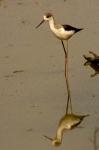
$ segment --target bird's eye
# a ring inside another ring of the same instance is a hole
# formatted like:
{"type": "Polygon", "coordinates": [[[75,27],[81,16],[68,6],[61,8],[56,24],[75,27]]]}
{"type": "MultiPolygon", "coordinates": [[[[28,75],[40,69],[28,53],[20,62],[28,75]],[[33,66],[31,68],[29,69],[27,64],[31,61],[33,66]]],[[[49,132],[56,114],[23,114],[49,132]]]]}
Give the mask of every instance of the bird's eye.
{"type": "Polygon", "coordinates": [[[48,18],[50,18],[52,16],[49,12],[46,16],[48,18]]]}
{"type": "Polygon", "coordinates": [[[48,18],[51,16],[49,15],[45,16],[48,18]]]}

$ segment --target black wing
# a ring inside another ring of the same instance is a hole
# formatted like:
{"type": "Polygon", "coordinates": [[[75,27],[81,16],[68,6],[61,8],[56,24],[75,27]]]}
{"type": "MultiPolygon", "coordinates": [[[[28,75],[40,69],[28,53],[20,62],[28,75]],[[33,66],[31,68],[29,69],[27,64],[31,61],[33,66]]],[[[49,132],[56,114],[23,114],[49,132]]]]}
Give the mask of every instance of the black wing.
{"type": "Polygon", "coordinates": [[[64,29],[68,31],[74,31],[75,33],[81,31],[79,30],[83,30],[83,28],[76,28],[72,26],[68,25],[63,25],[64,29]]]}

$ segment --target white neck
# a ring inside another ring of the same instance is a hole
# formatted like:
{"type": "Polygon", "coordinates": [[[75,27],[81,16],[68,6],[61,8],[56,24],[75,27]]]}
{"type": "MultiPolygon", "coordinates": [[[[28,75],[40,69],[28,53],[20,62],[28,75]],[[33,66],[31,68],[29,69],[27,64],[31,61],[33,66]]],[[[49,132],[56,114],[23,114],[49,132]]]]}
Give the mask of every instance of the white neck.
{"type": "Polygon", "coordinates": [[[61,142],[62,142],[63,132],[63,128],[59,127],[57,130],[56,137],[57,140],[61,142]]]}
{"type": "Polygon", "coordinates": [[[49,25],[51,29],[55,28],[55,21],[53,17],[51,17],[49,21],[49,25]]]}

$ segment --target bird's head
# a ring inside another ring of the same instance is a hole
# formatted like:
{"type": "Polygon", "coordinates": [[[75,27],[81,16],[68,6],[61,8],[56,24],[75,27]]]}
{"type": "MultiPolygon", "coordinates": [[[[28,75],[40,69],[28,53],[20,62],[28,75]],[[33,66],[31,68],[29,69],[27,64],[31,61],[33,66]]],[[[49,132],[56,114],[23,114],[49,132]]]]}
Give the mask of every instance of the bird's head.
{"type": "Polygon", "coordinates": [[[43,16],[43,20],[35,27],[37,28],[46,21],[48,21],[53,18],[53,15],[51,13],[47,13],[43,16]]]}
{"type": "Polygon", "coordinates": [[[50,13],[46,13],[43,17],[45,21],[48,21],[54,16],[50,13]]]}
{"type": "Polygon", "coordinates": [[[61,145],[61,141],[58,139],[56,138],[52,140],[52,145],[57,147],[61,145]]]}

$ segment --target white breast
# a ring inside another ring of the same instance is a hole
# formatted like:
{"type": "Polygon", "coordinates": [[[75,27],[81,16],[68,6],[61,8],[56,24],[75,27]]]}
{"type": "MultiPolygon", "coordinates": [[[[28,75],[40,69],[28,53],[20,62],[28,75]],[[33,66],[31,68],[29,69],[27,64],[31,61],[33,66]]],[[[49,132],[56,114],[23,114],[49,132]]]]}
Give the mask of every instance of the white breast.
{"type": "Polygon", "coordinates": [[[56,28],[54,24],[50,23],[50,28],[52,32],[53,32],[56,37],[62,40],[68,40],[74,33],[74,31],[70,30],[72,31],[67,31],[63,28],[60,26],[60,28],[56,28]]]}

